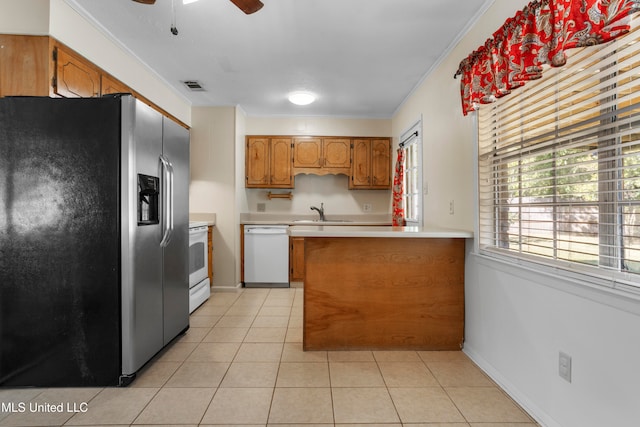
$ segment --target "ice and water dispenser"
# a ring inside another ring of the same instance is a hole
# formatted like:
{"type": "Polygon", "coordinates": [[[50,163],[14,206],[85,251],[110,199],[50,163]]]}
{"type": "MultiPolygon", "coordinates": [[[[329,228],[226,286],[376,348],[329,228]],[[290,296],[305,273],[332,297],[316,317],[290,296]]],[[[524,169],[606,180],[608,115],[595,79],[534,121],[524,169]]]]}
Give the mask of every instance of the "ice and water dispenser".
{"type": "Polygon", "coordinates": [[[159,223],[159,178],[153,176],[138,174],[138,225],[150,225],[159,223]]]}

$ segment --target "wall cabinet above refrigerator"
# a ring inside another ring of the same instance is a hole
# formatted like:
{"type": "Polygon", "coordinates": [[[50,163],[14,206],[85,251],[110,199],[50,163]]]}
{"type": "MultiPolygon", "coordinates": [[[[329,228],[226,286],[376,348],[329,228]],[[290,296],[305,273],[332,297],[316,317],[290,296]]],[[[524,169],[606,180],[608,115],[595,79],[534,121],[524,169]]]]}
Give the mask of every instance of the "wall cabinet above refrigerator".
{"type": "Polygon", "coordinates": [[[54,38],[47,36],[0,34],[0,97],[11,96],[43,96],[73,98],[78,97],[87,98],[116,93],[130,93],[135,97],[184,127],[188,126],[128,86],[54,38]]]}

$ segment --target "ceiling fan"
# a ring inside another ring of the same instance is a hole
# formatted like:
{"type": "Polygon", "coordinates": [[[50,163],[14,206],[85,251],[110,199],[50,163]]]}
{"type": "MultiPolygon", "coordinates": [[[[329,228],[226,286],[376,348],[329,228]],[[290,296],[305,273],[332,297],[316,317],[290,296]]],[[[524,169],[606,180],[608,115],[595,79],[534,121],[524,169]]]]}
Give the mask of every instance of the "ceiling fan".
{"type": "MultiPolygon", "coordinates": [[[[263,7],[263,3],[259,0],[229,0],[233,3],[239,8],[246,14],[251,14],[258,11],[263,7]]],[[[148,4],[154,4],[156,0],[132,0],[139,3],[148,4]]]]}

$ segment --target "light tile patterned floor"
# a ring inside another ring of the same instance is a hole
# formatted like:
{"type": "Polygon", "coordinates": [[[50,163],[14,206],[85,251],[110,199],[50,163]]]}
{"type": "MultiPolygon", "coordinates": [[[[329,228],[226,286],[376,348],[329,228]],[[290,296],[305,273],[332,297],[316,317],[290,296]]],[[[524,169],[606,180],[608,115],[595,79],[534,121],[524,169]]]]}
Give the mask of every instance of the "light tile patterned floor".
{"type": "Polygon", "coordinates": [[[288,289],[247,289],[237,292],[219,292],[191,315],[189,331],[152,360],[129,388],[0,389],[0,400],[6,410],[8,401],[28,405],[32,402],[86,404],[84,412],[13,413],[0,411],[0,426],[151,426],[155,425],[194,426],[326,426],[535,427],[535,422],[461,352],[368,351],[328,352],[302,352],[302,288],[288,289]]]}

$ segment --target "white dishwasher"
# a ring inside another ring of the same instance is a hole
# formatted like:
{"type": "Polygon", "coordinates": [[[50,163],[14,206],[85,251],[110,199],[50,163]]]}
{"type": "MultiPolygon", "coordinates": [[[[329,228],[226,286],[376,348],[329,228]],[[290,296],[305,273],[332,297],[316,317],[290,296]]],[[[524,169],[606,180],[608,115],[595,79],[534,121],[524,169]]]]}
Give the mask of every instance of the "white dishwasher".
{"type": "Polygon", "coordinates": [[[288,225],[244,225],[244,281],[245,287],[289,287],[289,246],[288,225]]]}

